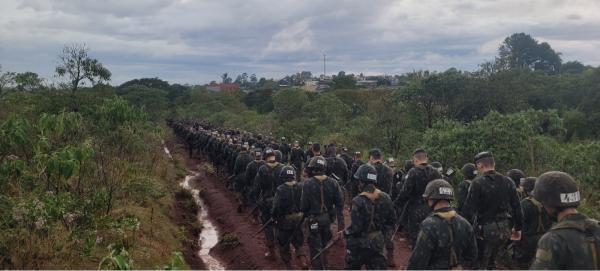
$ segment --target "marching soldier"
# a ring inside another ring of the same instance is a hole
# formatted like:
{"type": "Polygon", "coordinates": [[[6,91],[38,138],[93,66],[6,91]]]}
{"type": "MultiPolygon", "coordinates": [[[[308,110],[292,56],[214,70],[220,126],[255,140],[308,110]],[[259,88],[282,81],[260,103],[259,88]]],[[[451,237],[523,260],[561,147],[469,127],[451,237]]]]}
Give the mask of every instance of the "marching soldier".
{"type": "Polygon", "coordinates": [[[438,171],[428,164],[428,157],[426,151],[423,149],[416,149],[413,154],[413,163],[414,167],[409,170],[401,194],[402,197],[408,199],[403,208],[407,216],[407,225],[410,243],[413,248],[416,242],[420,224],[426,218],[431,211],[423,199],[422,196],[428,183],[433,180],[442,178],[438,171]]]}
{"type": "Polygon", "coordinates": [[[354,270],[361,269],[363,265],[368,269],[382,270],[387,269],[388,261],[393,261],[393,254],[388,254],[387,261],[383,251],[385,240],[383,229],[394,226],[396,218],[392,202],[390,196],[386,193],[376,188],[374,184],[377,182],[377,172],[375,168],[368,163],[359,167],[354,177],[358,182],[362,192],[354,198],[351,210],[351,224],[344,232],[346,239],[346,269],[354,270]]]}
{"type": "Polygon", "coordinates": [[[282,153],[282,163],[284,164],[288,164],[290,163],[289,159],[291,150],[290,146],[287,142],[285,137],[281,137],[281,143],[279,149],[282,153]]]}
{"type": "Polygon", "coordinates": [[[460,182],[458,186],[457,201],[457,205],[456,209],[462,216],[463,212],[463,207],[467,197],[468,191],[473,179],[477,176],[477,170],[474,164],[470,163],[466,163],[461,169],[462,174],[464,179],[460,182]]]}
{"type": "Polygon", "coordinates": [[[259,168],[266,163],[262,159],[262,150],[256,148],[253,153],[254,155],[254,160],[249,163],[248,164],[245,171],[245,181],[243,185],[242,192],[242,196],[246,204],[257,203],[255,202],[259,199],[252,196],[255,196],[251,193],[254,186],[254,181],[257,174],[259,168]]]}
{"type": "MultiPolygon", "coordinates": [[[[383,162],[381,151],[378,149],[373,149],[369,151],[369,164],[375,168],[377,172],[377,182],[375,183],[375,187],[389,195],[392,193],[393,177],[393,173],[391,169],[386,165],[383,162]]],[[[388,257],[387,256],[388,264],[391,268],[395,266],[392,256],[394,251],[394,244],[391,238],[395,230],[395,224],[387,225],[381,229],[385,237],[385,245],[388,257]]]]}
{"type": "Polygon", "coordinates": [[[274,259],[274,234],[272,224],[266,226],[266,224],[271,222],[271,210],[273,206],[273,199],[277,186],[281,183],[279,178],[283,165],[276,161],[276,155],[274,150],[268,147],[265,151],[265,159],[266,163],[259,168],[255,178],[254,198],[259,198],[257,203],[260,210],[260,216],[263,226],[265,226],[264,231],[268,250],[265,254],[265,258],[270,259],[274,259]]]}
{"type": "Polygon", "coordinates": [[[351,169],[349,173],[350,179],[351,184],[346,186],[349,191],[350,196],[353,198],[358,195],[359,191],[358,184],[358,180],[354,180],[354,176],[359,167],[365,163],[362,160],[362,155],[360,151],[358,151],[354,153],[354,161],[351,167],[351,169]]]}
{"type": "MultiPolygon", "coordinates": [[[[336,212],[341,212],[343,207],[343,202],[341,197],[340,188],[337,182],[325,174],[326,168],[326,160],[321,156],[315,156],[310,161],[307,167],[307,173],[309,177],[305,182],[303,186],[301,200],[301,210],[305,215],[307,219],[308,231],[309,235],[307,239],[310,252],[311,262],[312,269],[322,269],[326,268],[326,253],[322,253],[319,257],[314,258],[325,247],[332,237],[331,228],[331,223],[336,219],[336,212]]],[[[343,229],[342,222],[338,221],[338,229],[343,229]]]]}
{"type": "Polygon", "coordinates": [[[516,187],[517,187],[517,194],[519,198],[519,200],[521,200],[525,198],[524,191],[523,192],[521,185],[520,187],[520,182],[525,178],[525,174],[521,170],[517,169],[512,169],[508,171],[507,170],[506,176],[514,182],[516,187]]]}
{"type": "Polygon", "coordinates": [[[521,237],[522,219],[522,213],[520,203],[517,194],[515,184],[506,177],[495,171],[495,161],[493,155],[489,152],[483,152],[475,155],[474,162],[478,171],[481,175],[474,179],[469,189],[466,202],[464,206],[464,213],[467,219],[474,222],[476,233],[481,240],[480,254],[478,267],[488,269],[496,269],[495,260],[503,245],[507,243],[509,239],[518,241],[521,237]],[[511,237],[511,224],[513,227],[511,237]]]}
{"type": "Polygon", "coordinates": [[[426,218],[421,225],[418,240],[409,261],[407,269],[411,270],[420,269],[436,270],[447,269],[457,269],[462,270],[466,263],[474,261],[477,257],[477,248],[474,231],[470,223],[450,207],[450,203],[453,199],[453,187],[445,180],[440,179],[432,181],[428,184],[422,197],[427,201],[427,204],[434,212],[426,218]]]}
{"type": "Polygon", "coordinates": [[[577,211],[581,198],[577,184],[571,176],[563,172],[552,171],[543,174],[539,177],[533,191],[534,198],[543,204],[544,209],[553,221],[558,222],[538,241],[536,256],[530,269],[549,269],[554,270],[565,269],[591,269],[600,270],[600,228],[598,221],[591,219],[577,211]]]}
{"type": "Polygon", "coordinates": [[[302,248],[304,238],[301,226],[304,217],[300,209],[302,190],[302,183],[295,182],[296,174],[294,167],[288,166],[284,166],[281,171],[280,178],[284,183],[278,186],[273,201],[272,216],[276,222],[277,234],[277,238],[279,246],[280,256],[288,269],[292,269],[291,262],[291,255],[290,244],[294,246],[296,255],[303,269],[307,268],[307,263],[306,256],[302,248]]]}
{"type": "Polygon", "coordinates": [[[531,265],[535,256],[537,244],[542,235],[551,227],[552,223],[550,219],[544,210],[542,204],[534,198],[531,194],[534,188],[537,178],[533,177],[528,177],[523,179],[520,183],[525,198],[521,201],[521,205],[523,212],[523,226],[521,240],[515,242],[513,249],[513,259],[519,269],[528,269],[531,265]]]}
{"type": "Polygon", "coordinates": [[[291,153],[290,158],[291,164],[295,169],[297,176],[297,180],[299,181],[301,176],[300,175],[303,170],[302,166],[305,161],[305,155],[303,150],[301,149],[298,141],[294,141],[293,148],[291,149],[291,153]]]}
{"type": "Polygon", "coordinates": [[[240,152],[237,156],[234,165],[234,172],[233,170],[234,178],[234,187],[237,192],[240,193],[240,205],[239,210],[241,211],[248,203],[243,195],[244,189],[245,175],[246,169],[249,163],[253,161],[252,155],[248,151],[249,147],[247,144],[243,144],[240,152]]]}

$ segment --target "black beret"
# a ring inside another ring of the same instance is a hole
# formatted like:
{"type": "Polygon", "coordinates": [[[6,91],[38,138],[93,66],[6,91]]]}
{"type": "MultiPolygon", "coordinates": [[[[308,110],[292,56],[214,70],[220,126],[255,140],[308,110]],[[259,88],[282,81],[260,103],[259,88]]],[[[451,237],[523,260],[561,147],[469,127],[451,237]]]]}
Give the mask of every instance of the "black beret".
{"type": "Polygon", "coordinates": [[[379,149],[375,148],[373,150],[372,148],[369,152],[369,156],[381,156],[381,151],[379,149]]]}
{"type": "Polygon", "coordinates": [[[474,163],[478,163],[476,162],[480,160],[480,159],[492,157],[493,159],[493,156],[491,152],[485,151],[483,152],[481,152],[477,154],[474,158],[474,163]]]}

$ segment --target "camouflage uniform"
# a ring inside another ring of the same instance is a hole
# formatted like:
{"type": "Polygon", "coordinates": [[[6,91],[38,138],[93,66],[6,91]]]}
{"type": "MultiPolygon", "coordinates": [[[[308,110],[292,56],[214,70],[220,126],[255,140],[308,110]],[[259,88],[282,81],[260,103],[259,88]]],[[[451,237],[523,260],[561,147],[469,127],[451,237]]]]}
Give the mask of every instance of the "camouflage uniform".
{"type": "Polygon", "coordinates": [[[577,213],[565,216],[561,221],[556,224],[545,234],[541,238],[538,243],[535,259],[530,269],[543,270],[541,269],[554,270],[569,270],[600,269],[600,235],[600,228],[598,221],[587,218],[585,215],[577,213]]]}
{"type": "Polygon", "coordinates": [[[522,227],[522,212],[516,191],[514,182],[493,170],[491,170],[476,178],[471,184],[463,211],[466,217],[472,221],[477,221],[474,223],[476,233],[481,240],[480,253],[480,260],[478,264],[479,268],[495,269],[495,259],[503,245],[509,241],[511,234],[511,225],[516,231],[520,231],[522,227]]]}
{"type": "MultiPolygon", "coordinates": [[[[392,192],[393,178],[393,173],[390,167],[380,162],[375,162],[372,166],[376,169],[377,173],[377,182],[374,186],[383,192],[385,192],[389,198],[392,192]]],[[[381,229],[384,235],[385,245],[387,251],[387,255],[394,255],[394,245],[393,240],[391,240],[393,234],[395,230],[395,224],[385,226],[381,229]]],[[[390,261],[390,265],[394,262],[390,261]]]]}
{"type": "Polygon", "coordinates": [[[472,227],[468,221],[459,215],[451,207],[447,207],[436,210],[423,221],[416,245],[414,248],[407,267],[408,270],[422,269],[437,270],[443,269],[462,268],[465,262],[471,262],[475,260],[477,256],[477,246],[474,232],[472,227]]]}
{"type": "MultiPolygon", "coordinates": [[[[307,218],[307,222],[309,235],[307,239],[310,251],[311,259],[328,243],[332,236],[330,225],[336,219],[336,209],[342,210],[342,200],[339,185],[335,180],[325,175],[319,175],[307,179],[303,187],[301,199],[301,210],[307,218]]],[[[313,269],[323,269],[325,264],[326,256],[322,255],[310,263],[313,269]]]]}
{"type": "Polygon", "coordinates": [[[252,193],[252,189],[254,186],[254,181],[257,174],[258,170],[261,166],[265,164],[265,160],[252,160],[247,166],[245,172],[245,180],[243,184],[243,188],[241,188],[243,197],[245,197],[245,201],[249,204],[255,204],[258,199],[252,193]]]}
{"type": "Polygon", "coordinates": [[[383,231],[387,227],[393,227],[396,219],[391,199],[388,194],[377,189],[371,184],[367,184],[362,193],[354,198],[351,210],[351,225],[345,230],[347,255],[346,253],[346,269],[356,270],[365,265],[367,269],[371,269],[382,270],[387,269],[387,264],[383,249],[385,241],[383,231]]]}
{"type": "Polygon", "coordinates": [[[298,257],[303,256],[302,246],[304,239],[303,233],[301,229],[301,224],[303,215],[300,211],[301,198],[302,192],[302,183],[298,183],[294,180],[290,180],[278,186],[273,201],[272,215],[276,222],[277,234],[277,238],[279,246],[280,256],[284,262],[289,263],[291,259],[290,243],[295,247],[296,255],[298,257]]]}
{"type": "Polygon", "coordinates": [[[520,269],[527,269],[531,264],[535,256],[537,244],[542,235],[551,227],[552,223],[546,212],[544,211],[541,203],[536,200],[532,196],[528,196],[520,202],[523,212],[523,227],[521,240],[515,242],[513,249],[514,249],[513,258],[515,262],[520,269]]]}
{"type": "Polygon", "coordinates": [[[304,153],[301,148],[297,147],[293,147],[291,151],[290,158],[291,165],[295,168],[297,175],[297,180],[300,180],[302,170],[302,164],[305,162],[304,157],[305,159],[304,153]]]}
{"type": "Polygon", "coordinates": [[[353,177],[359,167],[365,163],[359,159],[355,159],[352,165],[349,173],[350,179],[351,184],[346,186],[346,187],[349,191],[349,195],[353,198],[359,194],[358,181],[353,177]]]}
{"type": "Polygon", "coordinates": [[[407,223],[410,242],[412,247],[416,244],[417,236],[421,222],[427,217],[430,212],[430,209],[424,201],[422,196],[428,183],[433,180],[442,178],[438,171],[426,163],[423,163],[412,168],[408,171],[401,195],[403,197],[409,199],[405,205],[406,213],[408,219],[407,223]]]}
{"type": "MultiPolygon", "coordinates": [[[[263,224],[268,222],[272,218],[271,214],[271,210],[273,206],[273,200],[276,189],[281,183],[279,178],[283,164],[276,162],[268,162],[259,168],[258,172],[255,178],[255,186],[253,190],[253,198],[259,198],[258,203],[261,215],[260,217],[263,224]]],[[[267,246],[271,249],[274,245],[274,231],[271,223],[263,230],[267,242],[267,246]]]]}
{"type": "Polygon", "coordinates": [[[248,204],[247,199],[243,196],[245,184],[244,184],[246,176],[246,169],[249,163],[250,163],[254,160],[252,156],[248,151],[241,151],[236,158],[234,165],[234,171],[233,169],[234,179],[234,187],[236,191],[242,195],[242,204],[246,205],[248,204]]]}

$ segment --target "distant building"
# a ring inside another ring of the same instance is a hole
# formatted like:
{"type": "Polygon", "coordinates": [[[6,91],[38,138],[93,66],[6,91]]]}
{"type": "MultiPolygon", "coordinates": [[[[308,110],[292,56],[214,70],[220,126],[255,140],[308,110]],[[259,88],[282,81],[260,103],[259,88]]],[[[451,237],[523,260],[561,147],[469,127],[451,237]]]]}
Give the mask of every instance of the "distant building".
{"type": "Polygon", "coordinates": [[[367,88],[371,89],[377,87],[377,80],[361,80],[356,82],[356,85],[363,88],[367,88]]]}
{"type": "Polygon", "coordinates": [[[206,89],[211,92],[220,92],[231,93],[236,92],[240,90],[240,85],[235,83],[223,83],[219,84],[215,83],[212,83],[208,85],[207,84],[206,89]]]}

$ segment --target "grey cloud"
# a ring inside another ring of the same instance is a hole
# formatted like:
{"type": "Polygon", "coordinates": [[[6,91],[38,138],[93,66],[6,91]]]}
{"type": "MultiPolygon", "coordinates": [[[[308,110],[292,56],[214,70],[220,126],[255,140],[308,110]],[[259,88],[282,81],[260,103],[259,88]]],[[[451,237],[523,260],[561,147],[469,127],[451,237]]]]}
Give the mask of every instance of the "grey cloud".
{"type": "Polygon", "coordinates": [[[4,0],[0,12],[0,61],[4,68],[18,71],[31,70],[51,78],[56,54],[65,43],[86,42],[92,49],[92,54],[113,71],[115,84],[141,76],[156,76],[179,83],[201,83],[216,79],[221,72],[239,73],[244,71],[263,76],[280,76],[302,70],[311,70],[317,75],[322,69],[322,53],[328,54],[328,70],[373,73],[400,73],[418,69],[444,70],[451,67],[472,70],[481,62],[492,59],[501,40],[514,32],[526,32],[543,41],[547,41],[568,60],[577,59],[587,64],[600,65],[600,56],[596,53],[600,48],[600,19],[597,15],[600,5],[598,1],[523,0],[478,1],[446,0],[361,1],[333,0],[329,1],[309,0],[202,1],[186,0],[111,0],[103,1],[81,0],[4,0]]]}

